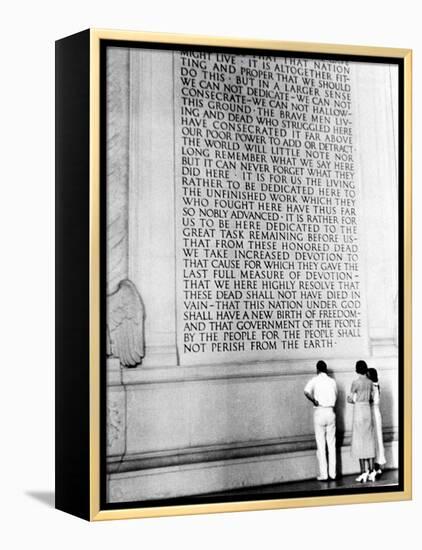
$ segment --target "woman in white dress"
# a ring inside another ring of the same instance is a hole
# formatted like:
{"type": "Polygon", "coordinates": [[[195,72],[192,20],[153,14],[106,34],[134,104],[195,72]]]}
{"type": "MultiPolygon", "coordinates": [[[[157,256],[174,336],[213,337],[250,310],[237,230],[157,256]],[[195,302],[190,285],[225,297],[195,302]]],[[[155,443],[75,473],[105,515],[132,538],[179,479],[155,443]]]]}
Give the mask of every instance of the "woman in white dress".
{"type": "Polygon", "coordinates": [[[373,385],[372,410],[373,419],[376,450],[375,465],[375,471],[376,475],[382,475],[382,468],[386,463],[382,429],[382,419],[380,411],[380,390],[377,370],[373,368],[369,368],[367,372],[367,377],[372,381],[373,385]]]}

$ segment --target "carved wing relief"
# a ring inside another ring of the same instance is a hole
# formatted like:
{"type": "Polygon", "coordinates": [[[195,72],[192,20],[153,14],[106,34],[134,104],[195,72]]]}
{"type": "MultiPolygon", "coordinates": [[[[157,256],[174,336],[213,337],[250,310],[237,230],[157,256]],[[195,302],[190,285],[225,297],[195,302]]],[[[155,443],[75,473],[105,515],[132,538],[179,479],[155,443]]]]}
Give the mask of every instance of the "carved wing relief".
{"type": "Polygon", "coordinates": [[[134,367],[141,363],[144,356],[144,307],[140,296],[134,284],[127,279],[120,282],[116,291],[107,296],[107,355],[119,358],[121,365],[128,367],[134,367]]]}

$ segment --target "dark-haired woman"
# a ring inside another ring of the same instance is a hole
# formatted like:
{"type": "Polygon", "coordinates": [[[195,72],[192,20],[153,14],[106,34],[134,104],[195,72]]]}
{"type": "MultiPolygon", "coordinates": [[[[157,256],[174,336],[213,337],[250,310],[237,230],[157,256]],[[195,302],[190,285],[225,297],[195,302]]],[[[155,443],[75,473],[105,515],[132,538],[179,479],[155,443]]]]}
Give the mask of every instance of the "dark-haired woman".
{"type": "Polygon", "coordinates": [[[352,431],[352,441],[351,450],[352,456],[359,459],[361,473],[356,480],[363,483],[375,479],[374,465],[375,451],[375,443],[373,417],[371,407],[371,403],[373,399],[373,384],[366,375],[368,370],[367,364],[363,361],[356,361],[356,372],[358,376],[352,383],[351,390],[348,398],[348,402],[354,405],[352,431]]]}
{"type": "Polygon", "coordinates": [[[374,368],[369,368],[367,374],[368,379],[373,383],[373,392],[372,409],[376,452],[375,459],[375,475],[382,475],[382,468],[386,463],[384,446],[383,442],[382,425],[382,419],[380,409],[380,389],[377,370],[374,368]]]}

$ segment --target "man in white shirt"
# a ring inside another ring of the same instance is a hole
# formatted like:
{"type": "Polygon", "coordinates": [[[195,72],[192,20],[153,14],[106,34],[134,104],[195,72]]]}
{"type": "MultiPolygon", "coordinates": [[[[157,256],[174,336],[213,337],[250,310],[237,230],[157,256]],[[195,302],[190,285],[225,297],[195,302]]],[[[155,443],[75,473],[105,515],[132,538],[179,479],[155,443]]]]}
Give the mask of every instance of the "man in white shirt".
{"type": "Polygon", "coordinates": [[[329,478],[333,480],[336,478],[336,419],[334,409],[337,397],[337,385],[334,379],[328,376],[327,371],[327,364],[323,361],[318,361],[317,366],[317,375],[310,380],[306,385],[304,391],[305,395],[314,405],[314,426],[317,449],[317,456],[320,474],[317,478],[320,481],[325,481],[329,478]],[[328,472],[327,467],[326,445],[328,449],[328,472]]]}

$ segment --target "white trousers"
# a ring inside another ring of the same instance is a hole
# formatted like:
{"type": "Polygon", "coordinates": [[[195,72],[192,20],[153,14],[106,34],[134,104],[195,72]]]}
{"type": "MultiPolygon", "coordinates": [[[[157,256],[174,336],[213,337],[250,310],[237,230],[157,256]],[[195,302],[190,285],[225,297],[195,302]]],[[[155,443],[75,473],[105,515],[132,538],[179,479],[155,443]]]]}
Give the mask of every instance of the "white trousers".
{"type": "Polygon", "coordinates": [[[336,420],[334,410],[331,408],[317,407],[314,411],[314,426],[317,449],[317,457],[319,465],[320,476],[325,478],[329,475],[332,479],[336,477],[336,420]],[[328,473],[327,470],[327,460],[326,447],[328,450],[328,473]]]}

